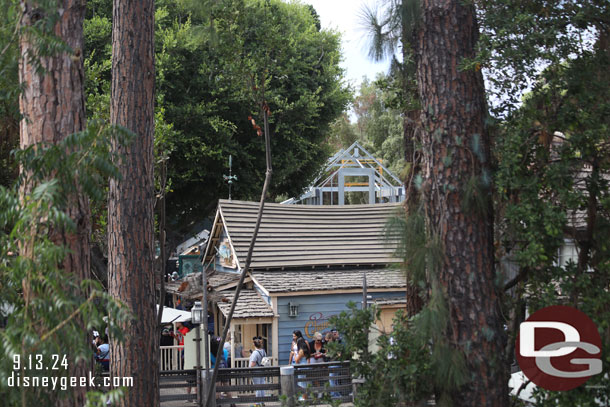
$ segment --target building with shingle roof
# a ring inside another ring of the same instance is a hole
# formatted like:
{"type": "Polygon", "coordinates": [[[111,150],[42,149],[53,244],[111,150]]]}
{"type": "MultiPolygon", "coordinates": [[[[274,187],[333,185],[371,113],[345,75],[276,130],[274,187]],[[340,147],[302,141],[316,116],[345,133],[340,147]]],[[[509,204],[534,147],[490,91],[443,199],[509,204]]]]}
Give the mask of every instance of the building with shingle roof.
{"type": "MultiPolygon", "coordinates": [[[[230,328],[233,349],[240,343],[247,349],[251,349],[252,336],[264,336],[268,353],[275,358],[275,364],[287,364],[293,329],[299,329],[308,340],[316,333],[330,330],[329,318],[347,309],[348,302],[362,302],[364,275],[367,281],[367,291],[372,300],[404,296],[406,281],[405,274],[392,266],[401,260],[395,256],[396,236],[386,231],[387,220],[401,212],[401,203],[339,206],[321,205],[287,205],[266,203],[251,261],[230,328]]],[[[202,256],[203,267],[208,276],[208,288],[215,320],[214,330],[218,333],[222,331],[240,275],[245,265],[251,239],[257,219],[259,203],[255,202],[220,200],[207,244],[202,256]]],[[[240,366],[240,357],[231,359],[234,366],[240,366]]],[[[189,291],[189,296],[201,291],[196,286],[189,291]]]]}
{"type": "MultiPolygon", "coordinates": [[[[266,203],[257,239],[250,266],[251,269],[283,269],[293,267],[339,266],[343,267],[348,265],[365,266],[384,265],[401,261],[393,255],[392,239],[385,239],[385,228],[387,220],[401,209],[401,204],[350,205],[346,206],[312,205],[287,205],[266,203]]],[[[233,269],[238,270],[244,267],[247,254],[257,217],[259,203],[253,202],[220,200],[214,224],[204,258],[204,264],[208,264],[217,253],[218,243],[225,241],[230,243],[234,256],[233,269]]],[[[229,263],[216,262],[216,266],[225,266],[229,263]]]]}

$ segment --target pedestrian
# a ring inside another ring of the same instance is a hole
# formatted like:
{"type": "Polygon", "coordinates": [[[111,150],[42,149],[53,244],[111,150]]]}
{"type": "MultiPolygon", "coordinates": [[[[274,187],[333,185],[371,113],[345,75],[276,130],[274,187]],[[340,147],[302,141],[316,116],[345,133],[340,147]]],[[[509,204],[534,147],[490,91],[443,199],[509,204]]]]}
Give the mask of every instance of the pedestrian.
{"type": "MultiPolygon", "coordinates": [[[[184,369],[184,341],[185,337],[189,330],[182,322],[176,322],[175,324],[176,332],[171,332],[171,334],[178,343],[179,349],[178,347],[179,357],[178,359],[179,363],[179,369],[184,369]]],[[[191,389],[194,385],[195,381],[192,379],[187,379],[187,383],[190,385],[187,388],[187,394],[191,395],[191,389]]],[[[189,400],[187,401],[195,402],[195,400],[189,400]]]]}
{"type": "MultiPolygon", "coordinates": [[[[309,364],[316,364],[323,363],[326,352],[326,348],[325,348],[322,334],[319,332],[315,332],[313,336],[313,340],[309,344],[310,349],[310,353],[309,364]]],[[[315,380],[312,385],[317,388],[322,386],[319,380],[315,380]]],[[[321,397],[322,393],[318,393],[318,397],[321,397]]]]}
{"type": "MultiPolygon", "coordinates": [[[[329,330],[324,336],[324,343],[325,347],[329,347],[327,346],[334,341],[334,337],[332,333],[329,330]]],[[[327,351],[324,358],[326,362],[330,361],[331,359],[328,352],[327,351]]]]}
{"type": "Polygon", "coordinates": [[[288,364],[295,364],[296,357],[298,353],[298,347],[297,342],[299,338],[302,338],[302,332],[298,330],[294,330],[292,335],[291,352],[290,352],[288,364]]]}
{"type": "Polygon", "coordinates": [[[177,322],[175,323],[176,331],[178,332],[172,333],[172,335],[177,341],[179,346],[180,346],[182,350],[184,346],[184,336],[190,331],[188,327],[187,327],[181,322],[177,322]]]}
{"type": "Polygon", "coordinates": [[[324,357],[326,353],[326,349],[324,345],[322,334],[319,332],[315,332],[312,341],[309,345],[310,349],[310,356],[309,363],[312,364],[320,363],[324,362],[324,357]]]}
{"type": "MultiPolygon", "coordinates": [[[[310,351],[308,342],[301,336],[297,341],[297,350],[298,348],[297,354],[295,358],[294,365],[301,365],[308,364],[310,356],[310,351]]],[[[304,394],[298,399],[303,400],[307,398],[305,392],[307,387],[307,383],[305,381],[301,381],[296,384],[304,390],[304,394]]],[[[304,379],[306,375],[298,375],[297,377],[300,379],[304,379]]]]}
{"type": "Polygon", "coordinates": [[[233,356],[231,353],[231,336],[229,333],[223,346],[224,352],[225,350],[225,354],[227,365],[227,367],[231,367],[232,360],[233,356]]]}
{"type": "MultiPolygon", "coordinates": [[[[224,369],[228,367],[227,364],[228,352],[223,348],[222,350],[220,347],[220,342],[221,338],[210,334],[210,366],[212,370],[218,362],[218,369],[224,369]],[[220,356],[217,360],[217,356],[220,349],[220,356]]],[[[221,392],[216,394],[217,398],[225,398],[229,397],[229,393],[221,392]]],[[[228,382],[220,380],[220,374],[217,379],[217,385],[225,386],[228,385],[228,382]]]]}
{"type": "Polygon", "coordinates": [[[173,343],[173,338],[169,327],[165,326],[161,331],[161,335],[160,346],[171,346],[175,343],[173,343]]]}
{"type": "Polygon", "coordinates": [[[97,336],[95,340],[97,346],[95,359],[97,363],[99,363],[104,371],[109,371],[110,351],[108,342],[108,338],[105,334],[103,337],[97,336]]]}
{"type": "Polygon", "coordinates": [[[178,343],[179,348],[179,363],[180,361],[179,369],[184,369],[184,339],[185,335],[189,332],[189,329],[180,322],[175,322],[176,332],[172,332],[171,334],[178,343]]]}
{"type": "MultiPolygon", "coordinates": [[[[329,377],[335,377],[339,375],[337,371],[340,367],[340,365],[334,365],[330,364],[329,367],[329,377]]],[[[325,336],[325,346],[327,346],[331,343],[334,342],[335,336],[332,332],[328,331],[325,336]]],[[[326,352],[324,358],[325,362],[330,362],[335,360],[335,358],[331,358],[329,352],[326,352]]],[[[329,383],[330,388],[338,386],[338,381],[330,378],[329,383]]],[[[342,397],[340,393],[331,389],[331,397],[336,398],[342,397]]]]}
{"type": "MultiPolygon", "coordinates": [[[[258,367],[263,366],[262,361],[267,356],[265,351],[263,348],[263,338],[259,336],[253,338],[255,349],[252,353],[249,360],[250,364],[250,367],[258,367]]],[[[262,377],[253,377],[252,380],[254,384],[264,384],[266,378],[262,377]]],[[[265,390],[256,390],[256,397],[265,397],[265,390]]]]}
{"type": "MultiPolygon", "coordinates": [[[[220,340],[221,338],[210,334],[210,356],[211,368],[214,368],[217,360],[216,356],[219,350],[220,340]]],[[[219,365],[219,368],[227,368],[227,358],[228,352],[223,348],[220,354],[220,360],[218,361],[219,365]]]]}
{"type": "Polygon", "coordinates": [[[333,336],[333,341],[339,343],[339,344],[343,342],[342,341],[339,334],[337,329],[335,328],[334,328],[330,331],[333,336]]]}

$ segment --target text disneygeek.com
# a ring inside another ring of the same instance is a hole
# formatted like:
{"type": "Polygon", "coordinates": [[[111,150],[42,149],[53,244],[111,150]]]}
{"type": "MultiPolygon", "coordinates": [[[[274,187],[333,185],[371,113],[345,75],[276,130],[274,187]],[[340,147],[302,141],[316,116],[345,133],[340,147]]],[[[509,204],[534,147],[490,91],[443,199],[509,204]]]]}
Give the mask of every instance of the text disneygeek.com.
{"type": "Polygon", "coordinates": [[[46,387],[55,390],[67,390],[68,388],[79,387],[133,387],[133,377],[111,377],[105,376],[100,378],[96,384],[96,378],[90,371],[87,377],[83,376],[79,377],[71,376],[58,377],[36,376],[22,376],[17,372],[12,372],[7,381],[9,387],[46,387]]]}

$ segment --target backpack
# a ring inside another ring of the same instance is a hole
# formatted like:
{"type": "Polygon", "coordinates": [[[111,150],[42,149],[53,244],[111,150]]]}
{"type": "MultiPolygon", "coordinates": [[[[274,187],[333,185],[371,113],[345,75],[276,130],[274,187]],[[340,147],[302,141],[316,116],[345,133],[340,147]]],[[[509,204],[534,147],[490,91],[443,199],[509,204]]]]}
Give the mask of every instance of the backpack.
{"type": "Polygon", "coordinates": [[[261,366],[268,367],[270,367],[272,365],[272,361],[271,357],[266,356],[262,358],[261,362],[261,366]]]}
{"type": "MultiPolygon", "coordinates": [[[[259,365],[260,366],[266,367],[270,367],[272,365],[272,361],[271,357],[265,356],[263,356],[259,365]]],[[[264,354],[259,351],[259,352],[262,356],[264,354]]]]}

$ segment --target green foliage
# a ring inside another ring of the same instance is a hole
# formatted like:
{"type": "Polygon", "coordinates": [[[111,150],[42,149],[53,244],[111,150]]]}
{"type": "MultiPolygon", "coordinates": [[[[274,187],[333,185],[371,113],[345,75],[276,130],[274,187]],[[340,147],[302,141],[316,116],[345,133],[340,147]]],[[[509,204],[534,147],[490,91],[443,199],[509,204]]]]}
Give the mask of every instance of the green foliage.
{"type": "MultiPolygon", "coordinates": [[[[171,151],[167,169],[172,191],[168,194],[168,215],[173,222],[191,220],[190,214],[201,216],[209,213],[218,198],[226,196],[227,187],[222,178],[228,170],[228,156],[233,155],[233,172],[240,180],[233,185],[233,197],[239,199],[251,199],[259,194],[265,173],[263,140],[257,136],[248,117],[252,116],[260,124],[261,91],[271,110],[270,125],[272,140],[274,179],[269,198],[283,194],[297,196],[315,175],[329,153],[325,141],[330,125],[343,111],[350,97],[349,91],[342,82],[339,36],[336,32],[317,29],[317,21],[310,8],[303,5],[278,1],[239,0],[197,2],[186,1],[160,1],[156,3],[156,78],[157,108],[162,111],[163,122],[172,128],[166,138],[171,151]]],[[[98,33],[89,33],[87,37],[85,56],[89,59],[90,72],[99,72],[96,79],[87,85],[88,101],[101,106],[100,98],[107,90],[110,35],[105,35],[105,43],[98,41],[98,33]]],[[[103,31],[111,17],[108,6],[101,7],[98,1],[95,15],[91,15],[85,28],[100,27],[98,31],[103,31]]]]}
{"type": "Polygon", "coordinates": [[[426,277],[426,264],[433,259],[430,249],[427,245],[425,223],[425,219],[421,210],[412,212],[408,217],[402,213],[398,213],[389,219],[385,226],[384,231],[385,238],[389,243],[398,240],[395,249],[395,256],[404,260],[408,280],[417,283],[425,281],[426,277]]]}
{"type": "Polygon", "coordinates": [[[110,145],[115,143],[120,146],[125,145],[133,136],[127,129],[116,127],[109,127],[100,122],[90,121],[85,131],[71,134],[63,138],[60,142],[52,144],[43,143],[32,145],[23,150],[16,151],[16,159],[24,167],[20,174],[19,184],[24,186],[37,185],[53,178],[59,190],[53,202],[58,205],[62,205],[62,209],[68,205],[67,200],[69,196],[81,190],[92,200],[97,201],[105,199],[103,187],[109,177],[118,178],[120,174],[114,164],[122,158],[119,154],[110,150],[110,145]]]}
{"type": "MultiPolygon", "coordinates": [[[[444,249],[438,233],[434,228],[426,225],[422,204],[412,209],[407,215],[400,213],[390,219],[386,224],[385,231],[386,238],[391,241],[397,241],[395,256],[403,259],[402,267],[406,273],[408,282],[418,288],[424,304],[423,308],[408,321],[408,333],[416,337],[421,342],[429,345],[429,354],[428,367],[433,378],[434,392],[440,397],[441,405],[449,405],[449,394],[469,381],[470,375],[466,366],[466,355],[446,338],[449,320],[448,297],[439,280],[439,275],[444,259],[444,249]]],[[[420,387],[429,383],[418,383],[420,387]]]]}
{"type": "Polygon", "coordinates": [[[384,166],[398,176],[403,176],[405,165],[405,154],[402,107],[399,101],[402,94],[397,87],[397,82],[392,80],[388,75],[378,74],[376,80],[372,82],[365,78],[360,86],[359,93],[354,100],[353,107],[356,118],[356,124],[349,130],[344,123],[333,129],[334,139],[345,139],[341,147],[347,147],[352,143],[346,143],[355,137],[375,157],[382,160],[384,166]]]}
{"type": "MultiPolygon", "coordinates": [[[[609,128],[610,105],[604,95],[610,91],[610,82],[606,73],[610,67],[606,56],[587,52],[569,63],[547,70],[540,82],[528,96],[521,110],[510,116],[504,127],[499,146],[501,157],[497,178],[504,218],[504,245],[520,266],[531,270],[525,288],[526,294],[540,293],[527,298],[529,308],[535,310],[547,305],[566,303],[577,306],[595,321],[600,329],[604,350],[610,346],[607,324],[610,301],[608,286],[610,281],[609,252],[606,242],[610,241],[609,170],[607,136],[609,128]],[[576,262],[558,267],[557,254],[565,238],[573,239],[578,249],[576,262]]],[[[590,406],[593,400],[608,400],[610,396],[608,378],[598,374],[583,388],[558,394],[539,390],[537,397],[539,406],[562,405],[590,406]]],[[[604,365],[605,372],[609,362],[606,358],[604,365]]]]}
{"type": "Polygon", "coordinates": [[[362,27],[366,30],[369,43],[369,58],[376,61],[380,61],[389,58],[393,58],[395,63],[400,64],[407,61],[398,62],[396,55],[399,50],[403,53],[403,57],[410,52],[410,47],[411,37],[420,23],[421,19],[421,6],[419,1],[415,0],[391,0],[371,6],[365,5],[360,12],[360,19],[362,27]]]}
{"type": "MultiPolygon", "coordinates": [[[[470,62],[486,68],[493,86],[490,94],[495,106],[494,113],[503,119],[497,125],[496,146],[497,171],[495,175],[496,207],[499,214],[499,255],[510,257],[527,279],[519,283],[515,298],[507,298],[507,309],[523,301],[531,312],[549,305],[563,304],[575,306],[591,317],[598,326],[602,339],[602,355],[606,355],[610,344],[609,315],[610,253],[606,242],[610,241],[609,180],[610,168],[608,138],[610,127],[610,104],[607,97],[610,91],[608,36],[609,2],[537,1],[519,2],[505,1],[481,2],[480,15],[483,29],[478,59],[470,62]],[[566,240],[575,244],[577,256],[569,262],[560,262],[558,255],[566,240]]],[[[536,389],[537,406],[589,406],[607,403],[610,396],[610,383],[606,374],[593,376],[586,385],[568,392],[552,392],[536,389]]],[[[603,356],[604,371],[608,370],[609,358],[603,356]]]]}
{"type": "Polygon", "coordinates": [[[355,125],[351,123],[348,114],[344,113],[341,117],[337,118],[331,125],[327,141],[330,147],[335,151],[339,151],[340,149],[348,147],[358,140],[358,136],[356,132],[355,125]]]}
{"type": "MultiPolygon", "coordinates": [[[[90,280],[78,281],[77,277],[63,269],[63,261],[68,249],[59,244],[53,236],[59,231],[69,234],[75,232],[76,225],[66,212],[71,198],[76,191],[82,191],[89,199],[101,199],[103,188],[109,177],[119,175],[112,161],[116,159],[109,151],[111,143],[124,143],[128,138],[125,131],[92,123],[85,131],[68,136],[56,145],[35,145],[15,154],[23,170],[16,186],[10,189],[0,186],[0,318],[6,325],[0,331],[0,392],[4,405],[52,405],[56,399],[70,397],[72,387],[63,385],[67,388],[9,386],[8,379],[11,375],[65,380],[69,372],[66,368],[53,369],[53,355],[66,356],[68,365],[91,361],[92,353],[85,330],[90,332],[95,326],[99,331],[104,325],[103,316],[109,316],[108,328],[111,335],[120,341],[122,333],[116,324],[128,317],[126,310],[103,291],[101,286],[90,280]],[[34,364],[38,361],[36,355],[41,355],[41,369],[24,367],[31,356],[34,364]],[[15,354],[22,360],[21,367],[14,366],[15,354]]],[[[90,394],[90,405],[103,403],[101,393],[90,394]]],[[[115,391],[112,396],[117,397],[121,393],[115,391]]]]}
{"type": "Polygon", "coordinates": [[[419,402],[430,397],[434,375],[431,364],[429,343],[409,327],[410,323],[402,311],[397,312],[393,322],[393,330],[391,334],[378,332],[374,323],[379,317],[380,311],[374,307],[365,310],[359,309],[354,303],[350,303],[348,311],[332,317],[330,323],[342,332],[343,342],[339,344],[332,342],[328,345],[330,354],[350,359],[353,375],[363,378],[364,382],[358,389],[357,397],[354,402],[356,406],[396,406],[419,402]],[[378,350],[374,352],[369,351],[371,340],[370,331],[373,336],[379,335],[374,342],[378,350]]]}
{"type": "Polygon", "coordinates": [[[484,172],[482,176],[471,175],[462,190],[462,207],[465,212],[476,213],[476,214],[485,215],[489,213],[490,205],[490,185],[491,181],[489,176],[484,172]]]}
{"type": "Polygon", "coordinates": [[[607,2],[594,0],[575,1],[571,0],[548,1],[544,0],[495,0],[491,1],[477,1],[481,31],[478,59],[465,63],[466,67],[484,67],[488,73],[487,77],[491,85],[489,92],[495,108],[494,113],[499,114],[519,107],[522,96],[536,83],[542,68],[561,64],[586,50],[591,50],[600,32],[607,31],[610,14],[607,2]]]}

